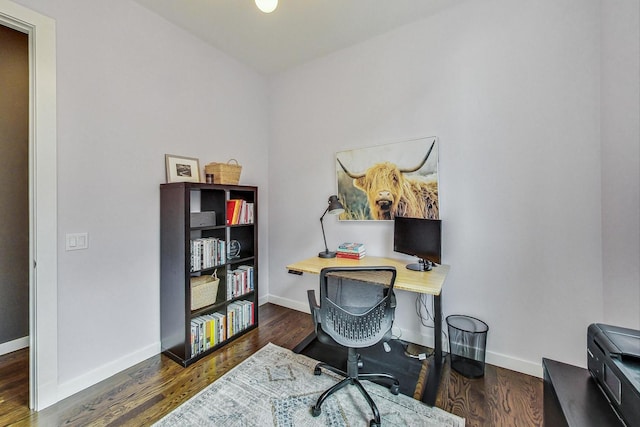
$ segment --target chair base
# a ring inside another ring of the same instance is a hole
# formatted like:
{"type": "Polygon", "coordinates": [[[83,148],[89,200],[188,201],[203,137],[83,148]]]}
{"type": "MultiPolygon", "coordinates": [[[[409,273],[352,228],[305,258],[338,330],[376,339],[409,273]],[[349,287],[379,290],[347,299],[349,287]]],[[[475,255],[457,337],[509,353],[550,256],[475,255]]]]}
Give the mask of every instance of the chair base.
{"type": "Polygon", "coordinates": [[[359,373],[359,368],[363,366],[359,356],[354,348],[348,348],[347,373],[323,362],[318,363],[314,369],[314,375],[321,375],[321,367],[345,378],[324,392],[318,399],[316,403],[312,408],[312,414],[315,418],[320,415],[322,405],[329,396],[348,385],[355,385],[363,396],[372,410],[374,417],[369,423],[370,427],[379,427],[381,422],[379,411],[375,403],[360,381],[365,380],[371,381],[378,380],[390,380],[392,383],[389,387],[390,392],[396,396],[399,392],[399,382],[394,376],[384,373],[377,374],[367,373],[359,373]]]}

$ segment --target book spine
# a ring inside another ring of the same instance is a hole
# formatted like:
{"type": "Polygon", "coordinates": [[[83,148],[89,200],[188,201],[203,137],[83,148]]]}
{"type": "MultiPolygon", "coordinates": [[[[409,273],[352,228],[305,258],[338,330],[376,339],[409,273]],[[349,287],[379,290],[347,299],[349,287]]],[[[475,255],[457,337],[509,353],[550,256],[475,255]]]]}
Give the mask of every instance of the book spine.
{"type": "Polygon", "coordinates": [[[340,252],[345,253],[349,253],[356,254],[365,253],[365,251],[364,249],[360,250],[355,250],[340,248],[338,248],[337,251],[340,252]]]}
{"type": "Polygon", "coordinates": [[[227,213],[226,211],[226,225],[249,224],[253,224],[254,220],[254,209],[255,211],[254,203],[239,199],[231,199],[226,202],[227,213]]]}
{"type": "Polygon", "coordinates": [[[361,253],[365,251],[365,247],[364,244],[360,243],[344,243],[340,245],[339,245],[337,249],[339,251],[354,253],[361,253]]]}
{"type": "Polygon", "coordinates": [[[232,225],[233,216],[234,204],[233,200],[228,200],[226,203],[226,225],[232,225]]]}
{"type": "Polygon", "coordinates": [[[365,257],[365,255],[363,254],[353,254],[347,253],[337,252],[336,257],[340,258],[353,259],[361,259],[365,257]]]}

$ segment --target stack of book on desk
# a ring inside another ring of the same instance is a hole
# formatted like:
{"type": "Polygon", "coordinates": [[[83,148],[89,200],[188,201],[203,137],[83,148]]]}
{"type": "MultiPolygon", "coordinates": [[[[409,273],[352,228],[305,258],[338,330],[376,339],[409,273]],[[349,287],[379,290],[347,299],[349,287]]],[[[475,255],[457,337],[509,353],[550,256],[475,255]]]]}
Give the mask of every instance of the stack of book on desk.
{"type": "Polygon", "coordinates": [[[344,243],[338,246],[336,256],[340,258],[359,259],[363,259],[366,253],[364,244],[360,243],[344,243]]]}

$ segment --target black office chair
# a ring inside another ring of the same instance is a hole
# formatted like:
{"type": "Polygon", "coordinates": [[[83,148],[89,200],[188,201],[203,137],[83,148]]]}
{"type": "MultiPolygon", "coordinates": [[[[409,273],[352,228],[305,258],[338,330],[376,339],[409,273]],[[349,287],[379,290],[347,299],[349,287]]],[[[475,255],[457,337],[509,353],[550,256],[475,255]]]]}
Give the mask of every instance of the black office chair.
{"type": "Polygon", "coordinates": [[[309,289],[308,297],[317,338],[321,343],[346,347],[348,351],[346,372],[322,362],[317,364],[314,370],[314,375],[320,375],[322,367],[345,378],[323,393],[312,408],[312,416],[320,416],[321,406],[327,397],[349,384],[356,385],[373,411],[374,419],[370,420],[369,426],[380,426],[380,415],[376,405],[359,380],[387,380],[392,383],[389,391],[397,396],[399,389],[399,382],[394,376],[384,373],[378,374],[360,373],[359,369],[363,365],[356,348],[368,347],[390,340],[396,304],[393,288],[396,275],[395,267],[381,266],[377,267],[334,267],[322,269],[320,273],[320,307],[316,301],[315,292],[309,289]]]}

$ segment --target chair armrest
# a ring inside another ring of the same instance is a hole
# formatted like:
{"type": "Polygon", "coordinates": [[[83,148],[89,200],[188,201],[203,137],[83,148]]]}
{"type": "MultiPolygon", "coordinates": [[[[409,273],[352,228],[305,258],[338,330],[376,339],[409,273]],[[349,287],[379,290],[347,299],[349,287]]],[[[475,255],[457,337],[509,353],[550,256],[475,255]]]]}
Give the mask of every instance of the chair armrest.
{"type": "Polygon", "coordinates": [[[316,301],[315,292],[314,290],[308,290],[307,293],[309,304],[310,309],[314,324],[318,324],[319,322],[318,313],[320,309],[320,307],[316,301]]]}
{"type": "Polygon", "coordinates": [[[307,293],[309,304],[310,308],[313,310],[318,309],[320,308],[318,304],[317,303],[314,290],[308,290],[307,293]]]}
{"type": "MultiPolygon", "coordinates": [[[[390,307],[392,308],[396,308],[397,303],[395,294],[392,290],[391,292],[390,299],[390,307]]],[[[385,294],[388,295],[388,290],[385,290],[385,294]]]]}

